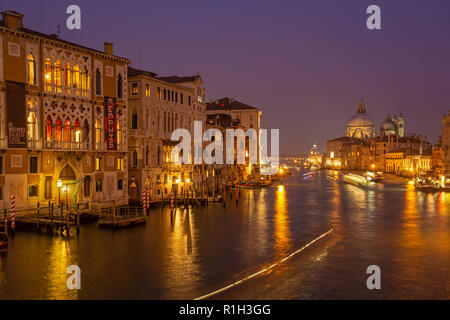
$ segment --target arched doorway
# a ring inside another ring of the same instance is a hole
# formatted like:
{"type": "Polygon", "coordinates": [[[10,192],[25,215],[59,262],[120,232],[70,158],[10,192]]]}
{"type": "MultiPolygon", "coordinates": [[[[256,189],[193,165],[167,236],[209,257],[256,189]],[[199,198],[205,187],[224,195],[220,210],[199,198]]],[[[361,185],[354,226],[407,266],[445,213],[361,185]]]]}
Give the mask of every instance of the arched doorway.
{"type": "Polygon", "coordinates": [[[74,169],[68,164],[66,164],[61,171],[59,175],[57,184],[58,188],[58,200],[63,204],[73,208],[77,202],[78,186],[79,188],[77,177],[74,169]]]}
{"type": "Polygon", "coordinates": [[[129,185],[129,204],[132,205],[139,205],[140,201],[139,192],[139,186],[137,181],[133,176],[130,180],[129,185]]]}

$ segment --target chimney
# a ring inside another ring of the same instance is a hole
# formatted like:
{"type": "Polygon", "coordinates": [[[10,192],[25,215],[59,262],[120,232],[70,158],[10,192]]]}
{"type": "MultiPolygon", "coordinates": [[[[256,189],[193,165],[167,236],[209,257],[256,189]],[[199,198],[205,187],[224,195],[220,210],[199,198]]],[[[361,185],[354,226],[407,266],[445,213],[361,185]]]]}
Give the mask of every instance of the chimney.
{"type": "Polygon", "coordinates": [[[7,27],[13,29],[19,29],[23,27],[23,14],[17,12],[13,10],[8,10],[10,11],[6,11],[2,12],[2,17],[5,27],[7,27]]]}
{"type": "Polygon", "coordinates": [[[104,42],[104,53],[108,55],[113,55],[113,43],[108,42],[104,42]]]}

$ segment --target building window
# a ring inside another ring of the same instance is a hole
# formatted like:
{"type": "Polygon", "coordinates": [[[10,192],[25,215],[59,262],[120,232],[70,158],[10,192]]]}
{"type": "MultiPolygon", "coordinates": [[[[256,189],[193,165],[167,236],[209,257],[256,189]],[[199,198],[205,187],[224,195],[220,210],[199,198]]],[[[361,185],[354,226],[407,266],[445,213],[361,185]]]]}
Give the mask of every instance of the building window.
{"type": "Polygon", "coordinates": [[[66,142],[70,142],[71,140],[71,123],[69,118],[67,118],[64,124],[64,141],[66,142]]]}
{"type": "Polygon", "coordinates": [[[174,102],[174,91],[172,91],[171,94],[171,101],[174,102]]]}
{"type": "Polygon", "coordinates": [[[96,171],[102,171],[103,169],[102,157],[96,157],[96,171]]]}
{"type": "Polygon", "coordinates": [[[74,136],[75,142],[80,143],[81,141],[81,134],[80,123],[78,119],[76,119],[74,125],[74,136]]]}
{"type": "Polygon", "coordinates": [[[132,95],[134,96],[138,95],[138,83],[132,83],[132,95]]]}
{"type": "Polygon", "coordinates": [[[122,128],[121,123],[118,119],[117,124],[117,144],[120,145],[123,143],[122,128]]]}
{"type": "Polygon", "coordinates": [[[28,76],[27,80],[28,84],[32,85],[36,85],[37,84],[36,79],[36,61],[33,55],[30,53],[27,58],[28,72],[28,76]]]}
{"type": "Polygon", "coordinates": [[[96,192],[102,192],[102,180],[96,180],[96,192]]]}
{"type": "Polygon", "coordinates": [[[76,95],[79,95],[80,93],[79,88],[80,90],[80,69],[77,63],[76,65],[74,65],[72,74],[73,80],[73,88],[77,89],[76,90],[76,95]]]}
{"type": "Polygon", "coordinates": [[[65,67],[65,81],[66,93],[69,94],[71,93],[72,74],[71,68],[69,63],[67,63],[65,67]]]}
{"type": "Polygon", "coordinates": [[[53,81],[55,86],[55,92],[57,93],[61,93],[62,79],[62,72],[61,63],[59,59],[55,62],[55,63],[53,71],[54,71],[53,81]]]}
{"type": "Polygon", "coordinates": [[[138,159],[137,152],[138,151],[134,150],[132,156],[132,163],[133,167],[137,167],[138,165],[138,159]]]}
{"type": "Polygon", "coordinates": [[[119,190],[123,190],[123,179],[119,179],[117,185],[117,189],[119,190]]]}
{"type": "Polygon", "coordinates": [[[175,95],[175,102],[178,103],[178,92],[176,92],[175,95]]]}
{"type": "Polygon", "coordinates": [[[47,58],[45,62],[45,88],[47,92],[52,92],[52,64],[49,58],[47,58]]]}
{"type": "Polygon", "coordinates": [[[100,120],[96,120],[95,125],[95,138],[96,144],[102,143],[101,142],[101,127],[100,120]]]}
{"type": "Polygon", "coordinates": [[[84,177],[84,195],[85,197],[89,197],[90,195],[91,177],[91,175],[90,177],[89,175],[84,177]]]}
{"type": "Polygon", "coordinates": [[[46,131],[46,141],[52,141],[52,121],[50,116],[47,116],[46,131]]]}
{"type": "Polygon", "coordinates": [[[30,165],[29,169],[29,173],[38,173],[38,157],[30,157],[29,160],[30,165]]]}
{"type": "Polygon", "coordinates": [[[184,104],[184,95],[182,92],[180,95],[180,103],[183,104],[184,104]]]}
{"type": "Polygon", "coordinates": [[[30,185],[28,189],[28,193],[29,197],[38,197],[38,185],[30,185]]]}
{"type": "Polygon", "coordinates": [[[188,106],[191,106],[191,96],[188,96],[188,106]]]}
{"type": "Polygon", "coordinates": [[[132,114],[132,118],[131,129],[137,129],[138,127],[138,117],[136,109],[134,109],[132,114]]]}
{"type": "Polygon", "coordinates": [[[157,98],[160,99],[161,99],[161,88],[159,87],[157,87],[157,98]]]}
{"type": "Polygon", "coordinates": [[[117,158],[117,170],[119,171],[123,171],[124,169],[124,159],[122,158],[117,158]]]}
{"type": "Polygon", "coordinates": [[[3,158],[4,157],[0,156],[0,174],[3,174],[3,158]]]}
{"type": "Polygon", "coordinates": [[[53,177],[52,176],[49,176],[45,177],[45,182],[44,197],[46,200],[51,199],[52,199],[52,181],[53,177]]]}
{"type": "Polygon", "coordinates": [[[31,141],[36,141],[37,139],[37,120],[34,112],[30,112],[28,116],[28,139],[31,141]]]}
{"type": "Polygon", "coordinates": [[[163,89],[164,95],[163,93],[164,97],[164,100],[168,99],[167,98],[167,94],[166,89],[163,89]]]}
{"type": "Polygon", "coordinates": [[[85,66],[84,70],[81,75],[81,81],[82,95],[87,98],[89,96],[90,84],[90,78],[88,69],[85,66]]]}
{"type": "Polygon", "coordinates": [[[146,166],[150,166],[150,155],[149,146],[147,145],[145,149],[145,156],[146,166]]]}
{"type": "Polygon", "coordinates": [[[99,69],[97,68],[95,72],[95,77],[96,89],[96,93],[97,95],[101,95],[102,94],[101,85],[102,87],[102,82],[101,73],[99,69]]]}
{"type": "Polygon", "coordinates": [[[149,84],[146,84],[145,96],[146,95],[148,98],[150,95],[150,88],[149,84]]]}
{"type": "Polygon", "coordinates": [[[123,80],[121,75],[119,72],[117,83],[117,88],[118,92],[117,94],[118,98],[122,99],[123,97],[123,80]]]}

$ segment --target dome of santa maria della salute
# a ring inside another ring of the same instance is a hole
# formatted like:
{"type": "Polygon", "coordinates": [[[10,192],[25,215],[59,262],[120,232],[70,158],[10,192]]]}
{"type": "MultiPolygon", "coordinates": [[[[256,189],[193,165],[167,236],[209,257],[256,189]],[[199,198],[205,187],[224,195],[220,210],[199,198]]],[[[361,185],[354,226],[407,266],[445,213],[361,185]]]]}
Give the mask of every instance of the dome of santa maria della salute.
{"type": "Polygon", "coordinates": [[[375,126],[374,122],[367,113],[365,105],[362,98],[358,105],[356,113],[350,120],[347,125],[347,130],[346,135],[351,138],[364,139],[375,137],[376,132],[375,130],[375,126]]]}

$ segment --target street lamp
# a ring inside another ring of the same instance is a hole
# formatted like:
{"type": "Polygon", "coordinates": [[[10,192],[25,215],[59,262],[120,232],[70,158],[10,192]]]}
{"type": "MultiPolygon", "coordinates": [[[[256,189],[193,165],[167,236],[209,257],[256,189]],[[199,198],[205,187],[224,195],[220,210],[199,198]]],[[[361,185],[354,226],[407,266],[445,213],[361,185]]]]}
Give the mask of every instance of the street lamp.
{"type": "Polygon", "coordinates": [[[60,180],[57,181],[58,193],[58,202],[59,208],[61,204],[60,193],[61,193],[62,181],[60,180]]]}

